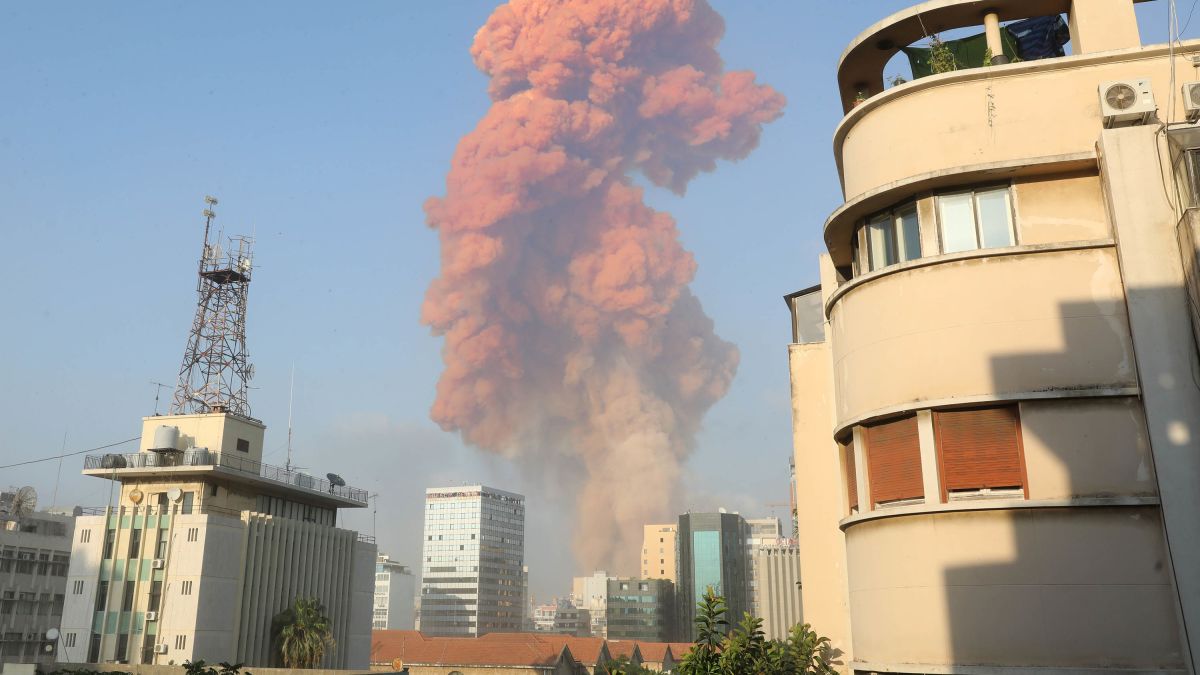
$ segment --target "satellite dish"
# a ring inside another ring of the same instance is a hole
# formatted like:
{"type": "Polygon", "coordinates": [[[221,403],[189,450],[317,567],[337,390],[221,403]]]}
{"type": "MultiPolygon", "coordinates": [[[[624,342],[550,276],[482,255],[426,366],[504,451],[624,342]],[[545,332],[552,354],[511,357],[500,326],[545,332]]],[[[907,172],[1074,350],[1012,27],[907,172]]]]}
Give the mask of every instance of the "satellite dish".
{"type": "Polygon", "coordinates": [[[337,487],[341,487],[346,485],[345,480],[338,475],[333,473],[328,473],[327,478],[332,486],[337,487]]]}
{"type": "Polygon", "coordinates": [[[45,636],[47,640],[57,640],[60,635],[59,629],[51,627],[46,631],[45,636]]]}
{"type": "Polygon", "coordinates": [[[19,520],[33,512],[37,504],[37,494],[35,489],[30,486],[25,486],[18,489],[12,501],[10,509],[10,514],[19,520]]]}
{"type": "Polygon", "coordinates": [[[172,488],[167,491],[168,498],[172,501],[179,501],[182,496],[182,491],[178,488],[172,488]]]}

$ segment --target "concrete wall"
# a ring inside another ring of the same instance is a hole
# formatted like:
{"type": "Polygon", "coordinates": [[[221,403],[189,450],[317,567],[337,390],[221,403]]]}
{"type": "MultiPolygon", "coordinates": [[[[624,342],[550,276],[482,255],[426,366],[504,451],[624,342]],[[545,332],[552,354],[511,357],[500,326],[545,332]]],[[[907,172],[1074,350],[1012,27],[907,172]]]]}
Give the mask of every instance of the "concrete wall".
{"type": "Polygon", "coordinates": [[[910,515],[856,523],[846,528],[855,661],[861,664],[943,666],[958,664],[1019,667],[1180,669],[1183,665],[1158,508],[1026,509],[910,515]]]}
{"type": "Polygon", "coordinates": [[[224,413],[154,416],[143,418],[143,430],[139,450],[146,453],[153,444],[155,430],[161,425],[179,427],[179,441],[176,446],[180,450],[191,448],[206,448],[211,451],[225,453],[255,461],[261,461],[265,428],[261,422],[224,413]],[[243,453],[236,450],[238,438],[249,441],[249,451],[243,453]]]}
{"type": "Polygon", "coordinates": [[[762,629],[767,638],[785,640],[791,628],[803,621],[800,557],[798,548],[787,546],[768,546],[759,548],[752,553],[753,559],[752,563],[756,570],[755,605],[763,622],[762,629]]]}

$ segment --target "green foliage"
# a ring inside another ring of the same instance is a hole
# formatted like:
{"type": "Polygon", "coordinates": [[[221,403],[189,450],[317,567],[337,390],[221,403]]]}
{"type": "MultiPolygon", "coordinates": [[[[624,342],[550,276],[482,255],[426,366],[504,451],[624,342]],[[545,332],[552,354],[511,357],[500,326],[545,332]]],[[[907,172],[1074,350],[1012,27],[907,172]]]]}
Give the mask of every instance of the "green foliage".
{"type": "Polygon", "coordinates": [[[272,621],[272,631],[283,666],[290,668],[316,668],[329,650],[336,646],[332,633],[331,621],[325,614],[325,608],[316,597],[297,597],[292,607],[275,616],[272,621]]]}
{"type": "Polygon", "coordinates": [[[131,675],[131,673],[124,671],[98,671],[84,668],[78,669],[72,669],[68,668],[62,669],[57,669],[46,672],[38,668],[34,670],[37,675],[131,675]]]}
{"type": "Polygon", "coordinates": [[[933,74],[937,74],[949,72],[957,70],[957,62],[951,49],[935,34],[930,39],[930,49],[929,66],[933,74]]]}
{"type": "Polygon", "coordinates": [[[615,660],[610,660],[604,667],[604,672],[608,675],[660,675],[658,672],[632,664],[627,656],[622,656],[615,660]]]}
{"type": "Polygon", "coordinates": [[[985,49],[982,66],[986,67],[993,65],[992,61],[994,57],[994,55],[990,47],[985,49]]]}
{"type": "MultiPolygon", "coordinates": [[[[699,604],[696,622],[697,637],[694,648],[684,658],[679,669],[680,675],[834,675],[836,671],[831,663],[832,655],[829,639],[818,635],[808,624],[798,624],[792,628],[786,640],[766,640],[762,628],[762,620],[747,612],[734,630],[727,636],[723,635],[726,609],[724,600],[709,590],[699,604]]],[[[611,671],[615,675],[626,671],[611,671]]]]}
{"type": "MultiPolygon", "coordinates": [[[[186,675],[240,675],[243,663],[231,664],[227,662],[220,662],[217,667],[208,666],[204,660],[200,660],[193,662],[189,660],[184,662],[183,666],[186,675]]],[[[242,675],[253,675],[248,671],[242,675]]]]}

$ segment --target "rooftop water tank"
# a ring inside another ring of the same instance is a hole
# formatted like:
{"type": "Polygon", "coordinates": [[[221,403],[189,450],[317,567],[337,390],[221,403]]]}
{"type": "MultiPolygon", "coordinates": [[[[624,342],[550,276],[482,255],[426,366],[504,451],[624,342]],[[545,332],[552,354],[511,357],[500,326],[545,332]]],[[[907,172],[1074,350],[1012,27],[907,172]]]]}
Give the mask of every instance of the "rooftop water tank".
{"type": "Polygon", "coordinates": [[[152,446],[148,449],[159,451],[173,451],[177,449],[179,438],[179,428],[175,426],[161,425],[155,429],[152,446]]]}

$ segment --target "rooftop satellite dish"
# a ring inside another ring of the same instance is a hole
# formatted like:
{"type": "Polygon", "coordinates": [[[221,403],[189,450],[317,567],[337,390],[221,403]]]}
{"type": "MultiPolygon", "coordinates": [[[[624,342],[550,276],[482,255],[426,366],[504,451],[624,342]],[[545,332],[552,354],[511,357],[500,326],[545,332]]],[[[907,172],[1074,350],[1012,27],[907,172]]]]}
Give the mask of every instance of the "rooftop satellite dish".
{"type": "Polygon", "coordinates": [[[53,641],[58,639],[60,635],[59,629],[51,627],[47,630],[45,634],[46,639],[53,641]]]}
{"type": "Polygon", "coordinates": [[[35,510],[37,503],[37,494],[35,489],[30,486],[23,486],[17,490],[10,506],[10,515],[19,520],[30,514],[35,510]]]}
{"type": "Polygon", "coordinates": [[[332,473],[328,473],[327,477],[331,485],[335,487],[341,487],[346,485],[345,481],[339,475],[332,473]]]}
{"type": "Polygon", "coordinates": [[[168,498],[172,501],[179,501],[182,496],[182,491],[178,488],[172,488],[167,491],[168,498]]]}

